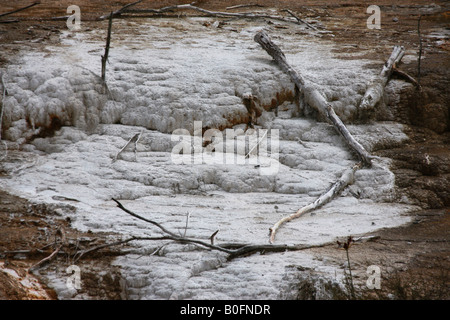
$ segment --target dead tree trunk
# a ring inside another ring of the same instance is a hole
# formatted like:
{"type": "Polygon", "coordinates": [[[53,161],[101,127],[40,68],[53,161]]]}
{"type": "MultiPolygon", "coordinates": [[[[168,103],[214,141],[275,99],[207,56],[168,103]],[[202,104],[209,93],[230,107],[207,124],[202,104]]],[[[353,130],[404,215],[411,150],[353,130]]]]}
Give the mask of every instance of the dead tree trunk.
{"type": "Polygon", "coordinates": [[[261,31],[256,34],[254,38],[278,64],[284,72],[288,74],[297,87],[299,91],[303,95],[305,102],[316,110],[331,122],[334,127],[343,137],[352,150],[356,152],[364,165],[371,166],[371,156],[358,141],[357,142],[334,111],[332,107],[318,91],[314,88],[305,83],[304,79],[287,63],[285,55],[278,46],[273,43],[269,37],[264,31],[261,31]]]}
{"type": "Polygon", "coordinates": [[[384,93],[384,89],[392,73],[394,66],[399,63],[405,53],[404,47],[400,46],[394,46],[393,52],[383,67],[380,73],[369,85],[363,97],[359,106],[359,112],[365,114],[371,111],[375,106],[381,99],[384,93]]]}

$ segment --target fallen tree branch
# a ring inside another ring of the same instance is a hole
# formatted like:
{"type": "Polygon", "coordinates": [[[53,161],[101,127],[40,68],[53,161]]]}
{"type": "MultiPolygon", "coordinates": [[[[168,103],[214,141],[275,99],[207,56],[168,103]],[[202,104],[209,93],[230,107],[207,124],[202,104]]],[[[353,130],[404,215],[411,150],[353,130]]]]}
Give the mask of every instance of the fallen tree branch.
{"type": "Polygon", "coordinates": [[[110,14],[99,17],[100,20],[108,19],[112,17],[113,16],[117,16],[122,14],[126,9],[139,3],[143,1],[142,0],[138,0],[138,1],[128,4],[117,10],[110,13],[110,14]]]}
{"type": "Polygon", "coordinates": [[[216,230],[209,238],[211,242],[212,246],[214,243],[214,239],[217,234],[219,231],[220,230],[216,230]]]}
{"type": "Polygon", "coordinates": [[[340,133],[352,150],[356,152],[363,164],[370,167],[372,157],[358,141],[357,142],[334,111],[332,107],[316,89],[306,83],[302,77],[288,64],[285,56],[279,47],[272,42],[266,32],[260,31],[255,35],[254,40],[261,45],[264,50],[271,56],[284,72],[288,74],[298,89],[303,95],[305,102],[316,110],[333,124],[334,128],[340,133]]]}
{"type": "Polygon", "coordinates": [[[106,247],[127,243],[132,241],[161,240],[171,240],[179,243],[199,245],[201,247],[212,250],[220,251],[227,254],[228,261],[238,257],[249,255],[258,252],[262,253],[271,252],[295,251],[327,246],[335,243],[328,243],[317,245],[284,245],[262,244],[241,244],[233,243],[229,244],[213,245],[213,238],[217,235],[218,231],[215,232],[209,237],[210,243],[204,241],[199,239],[182,237],[177,235],[164,227],[160,224],[154,221],[141,216],[124,207],[119,201],[113,198],[112,200],[117,203],[117,207],[134,217],[151,224],[160,229],[165,235],[156,237],[131,237],[127,239],[108,244],[103,244],[87,250],[85,250],[78,255],[77,259],[86,254],[106,247]]]}
{"type": "Polygon", "coordinates": [[[402,78],[407,81],[411,83],[415,86],[420,90],[421,88],[421,86],[417,80],[416,80],[411,76],[407,73],[403,71],[398,69],[394,66],[392,70],[392,74],[402,78]]]}
{"type": "Polygon", "coordinates": [[[123,240],[115,241],[117,242],[108,243],[100,245],[87,249],[78,251],[74,256],[74,263],[75,263],[85,255],[92,252],[105,248],[118,245],[125,244],[132,241],[141,240],[165,240],[168,238],[166,237],[130,237],[130,238],[123,240]]]}
{"type": "Polygon", "coordinates": [[[299,22],[304,24],[310,28],[317,31],[318,29],[314,26],[310,24],[304,20],[300,18],[290,10],[288,9],[284,9],[286,10],[282,10],[288,12],[289,14],[299,21],[299,22]]]}
{"type": "Polygon", "coordinates": [[[295,19],[291,19],[287,17],[271,15],[262,13],[255,13],[241,12],[237,13],[227,12],[212,11],[208,10],[195,6],[191,4],[183,4],[179,5],[168,6],[158,9],[126,9],[121,11],[121,13],[144,13],[161,14],[178,10],[192,10],[200,12],[208,16],[221,17],[251,18],[269,19],[292,23],[301,24],[299,20],[295,19]]]}
{"type": "Polygon", "coordinates": [[[0,22],[1,24],[14,23],[20,22],[20,20],[16,19],[12,19],[8,20],[0,20],[0,22]]]}
{"type": "Polygon", "coordinates": [[[19,9],[4,13],[0,14],[0,18],[1,17],[12,14],[25,10],[34,6],[40,4],[40,1],[36,2],[35,2],[25,7],[19,9]]]}
{"type": "Polygon", "coordinates": [[[253,147],[246,155],[245,158],[248,158],[253,151],[257,148],[266,136],[268,131],[269,130],[265,130],[265,131],[263,135],[260,139],[253,147]]]}
{"type": "Polygon", "coordinates": [[[331,245],[334,245],[334,241],[333,243],[328,243],[312,245],[278,245],[268,244],[260,245],[262,244],[256,245],[246,245],[236,250],[228,256],[227,260],[229,261],[238,257],[247,256],[258,252],[261,254],[272,252],[276,252],[297,251],[306,250],[310,249],[323,247],[331,245]]]}
{"type": "Polygon", "coordinates": [[[384,88],[389,80],[393,70],[393,67],[399,63],[405,53],[404,47],[400,46],[394,46],[393,50],[389,58],[384,65],[381,71],[377,76],[369,85],[362,99],[358,109],[360,113],[366,114],[374,108],[376,104],[380,101],[383,96],[384,92],[384,88]]]}
{"type": "Polygon", "coordinates": [[[283,224],[299,217],[305,214],[321,207],[329,202],[338,195],[349,185],[353,183],[354,179],[354,174],[361,166],[360,162],[351,168],[347,170],[342,174],[341,178],[337,181],[326,191],[321,195],[313,202],[301,208],[295,213],[285,217],[281,219],[270,229],[270,243],[273,243],[277,231],[280,227],[283,224]]]}
{"type": "Polygon", "coordinates": [[[179,236],[173,232],[170,231],[164,227],[160,224],[154,221],[141,216],[127,209],[116,199],[112,198],[113,201],[117,203],[117,205],[120,209],[134,217],[151,224],[159,228],[163,233],[167,234],[163,239],[169,240],[173,240],[184,243],[191,243],[200,245],[208,248],[217,250],[228,253],[232,253],[230,251],[221,247],[213,245],[209,243],[196,239],[179,236]]]}

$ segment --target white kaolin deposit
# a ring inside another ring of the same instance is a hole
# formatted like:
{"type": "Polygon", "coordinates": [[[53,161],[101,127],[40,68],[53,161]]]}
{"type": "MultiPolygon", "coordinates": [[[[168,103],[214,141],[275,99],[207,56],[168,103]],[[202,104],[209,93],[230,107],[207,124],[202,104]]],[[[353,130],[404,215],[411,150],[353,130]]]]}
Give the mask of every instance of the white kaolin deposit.
{"type": "MultiPolygon", "coordinates": [[[[217,242],[267,243],[269,226],[313,200],[356,161],[340,137],[329,124],[315,121],[308,112],[287,101],[274,110],[264,112],[258,120],[258,128],[279,129],[279,169],[275,175],[262,175],[256,165],[196,164],[174,164],[170,156],[174,143],[170,134],[181,127],[192,133],[195,121],[202,121],[203,128],[245,128],[250,117],[242,99],[249,94],[257,98],[261,105],[268,105],[282,93],[294,92],[294,86],[253,39],[260,22],[235,21],[232,28],[205,27],[202,19],[159,19],[137,21],[114,21],[112,41],[106,75],[108,91],[99,79],[104,43],[103,33],[98,31],[62,32],[62,45],[45,48],[45,52],[23,52],[2,71],[10,93],[4,101],[3,138],[7,140],[9,154],[1,164],[10,175],[1,178],[1,188],[37,201],[65,205],[64,197],[80,200],[70,203],[77,210],[62,213],[70,216],[74,227],[84,230],[114,232],[120,236],[160,234],[158,230],[117,210],[111,198],[121,199],[124,205],[163,224],[167,228],[183,234],[187,213],[190,213],[187,236],[207,238],[218,228],[217,242]],[[117,161],[112,161],[117,153],[135,133],[142,133],[135,150],[125,151],[117,161]],[[58,127],[53,137],[32,137],[51,125],[58,127]]],[[[188,245],[169,244],[152,256],[162,242],[137,242],[135,251],[115,259],[126,281],[126,296],[131,299],[271,299],[289,298],[295,265],[306,267],[323,277],[338,281],[342,273],[334,265],[315,259],[305,251],[248,256],[228,262],[221,253],[205,251],[188,245]]],[[[320,244],[350,235],[360,235],[380,228],[398,226],[410,220],[406,215],[413,207],[395,202],[394,176],[389,169],[389,159],[377,159],[373,168],[356,171],[355,183],[338,198],[314,213],[288,223],[278,233],[276,243],[301,244],[320,244]]],[[[299,26],[291,26],[286,30],[266,28],[286,54],[289,63],[318,88],[347,124],[355,118],[356,106],[372,76],[370,72],[360,72],[364,65],[375,61],[336,59],[332,53],[333,44],[312,37],[300,36],[288,31],[299,26]]],[[[407,139],[400,124],[387,122],[362,125],[350,125],[349,129],[368,150],[398,144],[407,139]]],[[[75,291],[67,289],[60,275],[49,276],[61,298],[80,298],[75,291]]]]}

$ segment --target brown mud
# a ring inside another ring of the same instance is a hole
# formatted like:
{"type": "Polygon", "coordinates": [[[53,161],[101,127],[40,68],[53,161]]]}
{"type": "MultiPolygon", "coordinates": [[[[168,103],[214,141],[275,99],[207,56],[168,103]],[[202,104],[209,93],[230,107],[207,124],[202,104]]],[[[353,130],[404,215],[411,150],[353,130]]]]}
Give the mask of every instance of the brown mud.
{"type": "MultiPolygon", "coordinates": [[[[366,1],[260,0],[251,2],[278,9],[289,9],[311,22],[316,22],[335,35],[325,34],[321,36],[338,44],[335,54],[346,54],[344,59],[353,59],[347,55],[355,50],[371,48],[365,57],[356,54],[354,59],[368,58],[383,61],[389,56],[392,46],[398,44],[417,53],[419,49],[418,18],[422,15],[420,26],[422,49],[420,76],[421,91],[412,87],[401,92],[399,100],[389,119],[403,124],[410,139],[406,144],[387,150],[377,150],[376,155],[392,158],[398,192],[423,209],[412,214],[412,224],[376,232],[372,241],[354,244],[349,250],[355,283],[363,284],[366,278],[366,268],[370,265],[378,265],[382,272],[381,290],[368,290],[361,287],[358,297],[372,299],[450,299],[449,271],[450,267],[450,194],[450,82],[450,48],[449,37],[450,5],[448,1],[406,0],[392,2],[384,0],[376,1],[382,12],[381,30],[369,30],[365,24],[368,17],[366,1]]],[[[58,229],[63,229],[67,239],[73,243],[46,266],[47,270],[66,268],[77,249],[105,242],[101,235],[78,232],[70,228],[70,222],[61,218],[55,208],[35,204],[0,190],[0,282],[0,299],[56,299],[56,294],[42,282],[42,288],[48,295],[35,296],[16,279],[9,276],[5,268],[15,270],[18,275],[24,277],[28,268],[53,252],[56,244],[55,236],[58,229]]],[[[0,67],[24,47],[41,48],[47,44],[57,44],[59,31],[66,28],[66,21],[49,19],[67,15],[66,8],[73,3],[68,0],[55,1],[43,0],[41,4],[15,14],[0,18],[0,22],[10,20],[0,24],[0,67]]],[[[109,247],[87,256],[80,261],[87,270],[81,284],[85,294],[95,299],[125,299],[119,271],[111,267],[111,261],[121,250],[116,247],[109,247]],[[109,271],[101,275],[96,272],[99,268],[109,271]]],[[[82,29],[96,29],[99,23],[96,18],[131,2],[122,0],[107,2],[100,0],[79,0],[78,4],[82,11],[82,29]]],[[[345,252],[335,245],[311,250],[319,258],[326,257],[344,265],[346,261],[345,252]]],[[[197,0],[197,5],[210,10],[226,11],[226,7],[244,3],[239,1],[197,0]]],[[[183,1],[143,1],[136,8],[153,8],[184,3],[183,1]]],[[[419,74],[417,60],[397,66],[417,79],[419,74]]],[[[3,4],[0,11],[6,12],[29,5],[30,1],[19,0],[3,4]]],[[[361,72],[377,72],[381,66],[376,65],[361,72]]],[[[252,11],[256,8],[247,8],[233,11],[252,11]]]]}

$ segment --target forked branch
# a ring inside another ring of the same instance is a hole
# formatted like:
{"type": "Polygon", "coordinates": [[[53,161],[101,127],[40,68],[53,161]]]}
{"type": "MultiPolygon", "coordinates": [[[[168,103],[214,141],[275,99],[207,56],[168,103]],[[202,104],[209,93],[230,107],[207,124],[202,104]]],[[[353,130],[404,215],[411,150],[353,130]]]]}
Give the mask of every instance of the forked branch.
{"type": "Polygon", "coordinates": [[[214,232],[209,238],[208,240],[204,240],[180,236],[166,228],[157,222],[146,218],[124,207],[121,202],[116,199],[111,199],[116,203],[118,208],[119,208],[128,214],[136,218],[156,226],[165,235],[154,237],[131,237],[127,239],[109,244],[104,244],[84,251],[78,255],[78,259],[82,256],[90,252],[106,247],[141,240],[171,240],[179,243],[188,244],[193,244],[207,249],[214,250],[226,253],[228,256],[228,260],[243,256],[250,255],[257,252],[263,253],[268,252],[279,252],[304,250],[312,248],[321,247],[335,244],[333,243],[329,243],[317,245],[283,245],[263,244],[227,243],[218,245],[214,245],[214,238],[217,234],[218,231],[214,232]]]}

